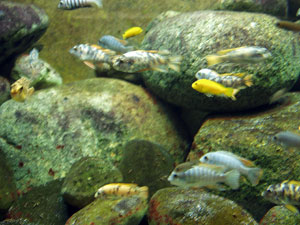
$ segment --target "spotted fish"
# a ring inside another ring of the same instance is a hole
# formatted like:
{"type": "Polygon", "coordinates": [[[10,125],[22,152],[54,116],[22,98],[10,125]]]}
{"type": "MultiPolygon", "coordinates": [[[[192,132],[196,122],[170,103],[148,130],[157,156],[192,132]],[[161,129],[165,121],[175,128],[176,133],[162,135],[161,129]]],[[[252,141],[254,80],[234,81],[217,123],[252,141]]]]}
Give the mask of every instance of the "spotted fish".
{"type": "Polygon", "coordinates": [[[70,10],[78,8],[86,7],[90,7],[92,3],[96,5],[100,8],[102,8],[103,7],[102,2],[102,0],[60,0],[59,5],[58,3],[58,8],[61,9],[70,10]]]}
{"type": "Polygon", "coordinates": [[[246,86],[248,87],[252,86],[252,75],[247,75],[244,73],[230,73],[220,74],[213,70],[209,69],[201,69],[196,73],[195,77],[198,79],[205,79],[217,82],[227,87],[238,88],[242,88],[246,86]]]}

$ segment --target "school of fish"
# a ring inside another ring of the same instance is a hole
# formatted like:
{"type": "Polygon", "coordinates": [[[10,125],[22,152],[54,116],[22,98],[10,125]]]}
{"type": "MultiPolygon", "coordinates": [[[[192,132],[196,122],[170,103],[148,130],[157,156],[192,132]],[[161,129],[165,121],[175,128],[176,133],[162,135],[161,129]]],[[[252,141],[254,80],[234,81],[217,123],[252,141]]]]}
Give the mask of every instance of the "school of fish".
{"type": "MultiPolygon", "coordinates": [[[[133,27],[126,30],[122,36],[123,40],[110,35],[105,35],[98,39],[98,44],[77,44],[68,51],[92,69],[102,68],[103,71],[114,70],[129,73],[137,73],[150,70],[166,73],[170,70],[180,73],[180,67],[182,60],[182,56],[174,55],[167,50],[142,50],[128,44],[126,40],[142,33],[143,29],[139,27],[133,27]]],[[[240,185],[240,177],[244,175],[252,186],[258,185],[263,174],[263,170],[250,161],[231,152],[222,150],[207,153],[196,161],[190,161],[177,165],[168,177],[168,181],[173,185],[188,188],[208,188],[217,189],[222,191],[230,189],[237,190],[240,185]]],[[[221,74],[209,68],[221,64],[230,63],[235,65],[260,63],[272,57],[271,51],[262,46],[243,46],[230,49],[224,49],[206,56],[207,68],[200,69],[195,75],[196,80],[190,86],[195,90],[210,97],[215,96],[225,97],[235,101],[240,90],[251,87],[253,75],[245,72],[233,73],[229,71],[221,74]]],[[[289,180],[270,185],[261,195],[267,200],[279,205],[284,205],[293,212],[299,213],[295,206],[300,204],[300,181],[289,180]]],[[[137,196],[148,199],[148,186],[141,187],[133,183],[111,183],[100,187],[93,197],[98,198],[125,196],[137,196]]],[[[14,101],[23,102],[34,93],[33,81],[25,77],[21,77],[11,85],[11,96],[14,101]]],[[[277,133],[272,137],[273,141],[288,148],[300,148],[300,135],[289,131],[282,131],[277,133]]],[[[59,0],[58,9],[69,10],[94,6],[103,7],[102,0],[59,0]]],[[[293,31],[300,31],[299,24],[287,21],[279,21],[276,26],[293,31]]],[[[30,52],[28,66],[34,70],[37,66],[38,51],[34,49],[30,52]]],[[[270,105],[287,92],[283,89],[275,93],[270,99],[270,105]]],[[[298,9],[296,16],[300,16],[300,9],[298,9]]],[[[4,15],[4,11],[0,11],[0,17],[4,15]]]]}

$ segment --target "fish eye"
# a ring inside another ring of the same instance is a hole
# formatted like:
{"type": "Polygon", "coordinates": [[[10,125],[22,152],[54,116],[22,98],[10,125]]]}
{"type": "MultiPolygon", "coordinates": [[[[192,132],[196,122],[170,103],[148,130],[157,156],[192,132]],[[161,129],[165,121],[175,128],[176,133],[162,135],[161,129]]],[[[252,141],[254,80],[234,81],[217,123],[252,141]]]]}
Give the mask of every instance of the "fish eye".
{"type": "Polygon", "coordinates": [[[173,177],[176,178],[179,176],[176,174],[174,174],[173,177]]]}
{"type": "Polygon", "coordinates": [[[22,91],[23,90],[23,86],[21,86],[19,90],[22,91]]]}
{"type": "Polygon", "coordinates": [[[209,157],[205,156],[202,158],[206,161],[209,159],[207,158],[209,157]]]}
{"type": "Polygon", "coordinates": [[[276,140],[277,140],[277,136],[274,136],[273,139],[276,140]]]}

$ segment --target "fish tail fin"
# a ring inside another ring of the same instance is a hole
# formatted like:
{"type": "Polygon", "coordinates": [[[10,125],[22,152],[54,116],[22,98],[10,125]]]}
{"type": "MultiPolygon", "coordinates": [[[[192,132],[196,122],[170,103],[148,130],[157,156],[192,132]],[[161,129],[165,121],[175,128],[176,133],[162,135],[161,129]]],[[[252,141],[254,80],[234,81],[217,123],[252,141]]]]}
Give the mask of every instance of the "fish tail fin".
{"type": "Polygon", "coordinates": [[[208,66],[211,66],[217,64],[222,63],[222,57],[221,57],[217,55],[208,55],[204,58],[206,58],[208,66]]]}
{"type": "Polygon", "coordinates": [[[252,79],[252,75],[246,75],[243,79],[244,82],[246,86],[251,87],[253,84],[252,79]]]}
{"type": "Polygon", "coordinates": [[[239,91],[240,89],[227,88],[227,90],[225,94],[225,95],[229,97],[234,101],[236,100],[235,94],[236,95],[239,91]]]}
{"type": "Polygon", "coordinates": [[[91,1],[99,7],[99,8],[103,8],[102,0],[93,0],[91,1]]]}
{"type": "Polygon", "coordinates": [[[225,183],[233,189],[234,189],[234,190],[239,188],[239,183],[240,173],[236,170],[232,170],[230,171],[225,174],[226,178],[225,183]]]}
{"type": "Polygon", "coordinates": [[[149,198],[148,197],[149,189],[147,186],[143,186],[139,188],[139,196],[145,199],[149,198]]]}
{"type": "Polygon", "coordinates": [[[259,168],[248,168],[247,175],[247,176],[249,180],[253,187],[254,186],[258,184],[261,177],[263,173],[263,171],[259,168]]]}
{"type": "Polygon", "coordinates": [[[126,52],[133,51],[135,50],[135,47],[133,46],[127,46],[126,48],[126,52]]]}
{"type": "Polygon", "coordinates": [[[172,56],[168,58],[168,67],[173,70],[177,72],[180,72],[180,66],[182,59],[182,57],[180,56],[172,56]]]}

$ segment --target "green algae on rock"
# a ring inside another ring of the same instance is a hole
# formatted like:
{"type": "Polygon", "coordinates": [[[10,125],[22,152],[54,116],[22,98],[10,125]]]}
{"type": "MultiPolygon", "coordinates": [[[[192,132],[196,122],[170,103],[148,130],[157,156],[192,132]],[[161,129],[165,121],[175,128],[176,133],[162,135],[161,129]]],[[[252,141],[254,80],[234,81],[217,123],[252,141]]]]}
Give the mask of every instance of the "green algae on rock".
{"type": "Polygon", "coordinates": [[[166,225],[175,224],[194,225],[198,224],[213,225],[256,225],[257,223],[251,216],[251,215],[235,203],[232,201],[224,198],[204,191],[200,189],[165,188],[160,190],[153,195],[150,202],[148,213],[148,220],[150,225],[166,225]]]}
{"type": "Polygon", "coordinates": [[[65,225],[71,225],[75,223],[78,225],[85,225],[89,224],[102,225],[114,224],[123,225],[138,225],[142,219],[146,212],[148,207],[147,205],[147,201],[137,196],[132,196],[130,197],[108,198],[98,198],[84,208],[73,214],[71,218],[69,218],[65,225]]]}
{"type": "Polygon", "coordinates": [[[0,53],[1,51],[0,60],[0,64],[4,63],[8,59],[14,55],[20,54],[34,43],[43,35],[47,28],[49,23],[48,17],[43,10],[34,5],[27,5],[13,2],[9,1],[0,1],[0,10],[4,13],[3,17],[0,21],[0,53]]]}
{"type": "Polygon", "coordinates": [[[0,196],[0,211],[3,211],[8,209],[16,198],[18,197],[17,191],[15,183],[13,179],[13,172],[12,172],[10,167],[7,165],[5,156],[1,150],[0,148],[0,196]]]}
{"type": "Polygon", "coordinates": [[[285,207],[283,206],[275,206],[269,210],[260,222],[259,224],[262,225],[293,225],[300,224],[300,215],[292,212],[285,207]]]}
{"type": "Polygon", "coordinates": [[[93,157],[84,157],[72,165],[64,180],[61,192],[63,196],[65,201],[69,203],[69,204],[78,208],[82,208],[94,200],[94,196],[97,190],[102,186],[109,183],[115,183],[122,182],[122,175],[120,171],[111,164],[107,162],[102,162],[101,158],[93,157]]]}
{"type": "Polygon", "coordinates": [[[10,98],[10,85],[8,80],[3,77],[0,76],[0,105],[4,102],[10,98]]]}
{"type": "Polygon", "coordinates": [[[171,103],[185,108],[209,111],[225,111],[229,112],[249,109],[257,107],[268,103],[270,96],[278,90],[284,88],[290,89],[297,79],[300,68],[300,64],[296,63],[300,60],[300,46],[298,43],[298,35],[278,28],[275,25],[278,20],[274,17],[263,14],[256,13],[221,11],[197,11],[199,12],[185,13],[171,17],[166,19],[155,26],[147,33],[142,44],[142,49],[167,49],[175,55],[182,55],[184,59],[181,66],[181,73],[176,73],[171,71],[168,73],[164,73],[149,71],[143,73],[143,78],[147,87],[161,98],[171,103]],[[196,72],[207,67],[205,56],[215,53],[220,50],[239,47],[242,46],[259,46],[267,48],[272,54],[272,58],[260,63],[252,64],[217,64],[210,68],[220,73],[228,73],[232,72],[237,73],[244,72],[253,75],[253,86],[242,90],[236,95],[237,101],[215,96],[211,98],[192,89],[191,86],[194,81],[196,72]]]}
{"type": "Polygon", "coordinates": [[[35,224],[43,225],[56,224],[64,224],[68,217],[67,207],[60,193],[62,182],[61,180],[56,180],[41,186],[33,188],[16,200],[10,208],[8,213],[9,217],[13,219],[26,219],[35,224]]]}
{"type": "Polygon", "coordinates": [[[155,98],[143,88],[121,80],[105,78],[93,78],[37,91],[23,103],[16,102],[12,100],[7,101],[0,106],[0,146],[7,158],[7,163],[12,167],[16,181],[17,188],[22,190],[29,186],[36,186],[52,180],[64,177],[73,163],[86,156],[100,157],[103,162],[111,162],[115,165],[121,161],[123,146],[132,139],[142,139],[157,143],[164,147],[169,154],[174,158],[175,162],[182,162],[190,141],[183,126],[170,109],[155,98]],[[23,162],[23,167],[19,168],[19,162],[23,162]]]}
{"type": "Polygon", "coordinates": [[[272,140],[274,135],[279,132],[288,130],[299,134],[298,128],[300,124],[299,118],[300,96],[298,92],[293,94],[288,94],[285,104],[272,108],[268,110],[242,116],[232,116],[216,117],[209,119],[202,125],[194,139],[193,148],[189,154],[188,159],[193,160],[208,152],[223,150],[228,151],[253,161],[255,165],[263,169],[263,175],[260,182],[257,186],[252,187],[248,181],[242,181],[239,190],[224,193],[218,192],[221,195],[233,200],[246,209],[257,219],[260,219],[270,207],[270,203],[260,195],[270,184],[280,183],[284,180],[300,180],[300,156],[297,149],[289,151],[272,140]]]}
{"type": "Polygon", "coordinates": [[[149,141],[143,140],[132,140],[125,145],[123,152],[123,158],[119,166],[124,178],[124,182],[131,183],[136,183],[140,186],[149,186],[149,197],[153,194],[159,189],[170,185],[167,179],[168,175],[172,172],[174,163],[174,159],[168,153],[161,145],[149,141]]]}
{"type": "Polygon", "coordinates": [[[0,225],[36,225],[33,223],[29,222],[29,220],[25,219],[7,219],[5,220],[0,222],[0,225]]]}

